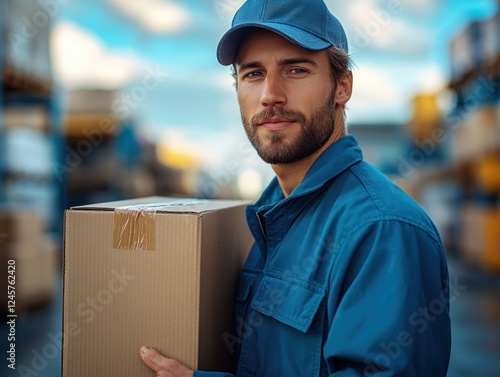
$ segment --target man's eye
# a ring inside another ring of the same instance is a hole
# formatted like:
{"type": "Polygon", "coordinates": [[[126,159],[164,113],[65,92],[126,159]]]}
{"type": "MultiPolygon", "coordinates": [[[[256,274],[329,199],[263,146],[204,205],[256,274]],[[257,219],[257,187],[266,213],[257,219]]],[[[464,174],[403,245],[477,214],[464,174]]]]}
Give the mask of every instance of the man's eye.
{"type": "Polygon", "coordinates": [[[290,71],[291,73],[296,74],[302,74],[307,72],[308,71],[302,68],[292,68],[290,71]]]}
{"type": "Polygon", "coordinates": [[[254,72],[250,72],[244,75],[244,78],[248,78],[261,77],[262,75],[263,74],[259,71],[252,71],[254,72]]]}

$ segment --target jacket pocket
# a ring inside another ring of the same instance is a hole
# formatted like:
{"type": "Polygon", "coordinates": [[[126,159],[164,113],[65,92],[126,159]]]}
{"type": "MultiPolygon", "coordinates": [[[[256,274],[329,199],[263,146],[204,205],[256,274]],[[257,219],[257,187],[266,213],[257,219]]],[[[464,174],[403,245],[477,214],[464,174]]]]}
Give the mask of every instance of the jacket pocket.
{"type": "Polygon", "coordinates": [[[265,277],[261,282],[251,305],[252,309],[275,319],[304,333],[306,333],[310,328],[314,318],[325,295],[324,290],[315,290],[270,277],[265,277]]]}
{"type": "Polygon", "coordinates": [[[318,376],[320,368],[324,311],[324,303],[325,291],[315,287],[300,285],[265,275],[261,281],[253,297],[247,315],[247,322],[251,327],[251,332],[243,341],[239,365],[239,375],[264,376],[302,376],[318,376]]]}

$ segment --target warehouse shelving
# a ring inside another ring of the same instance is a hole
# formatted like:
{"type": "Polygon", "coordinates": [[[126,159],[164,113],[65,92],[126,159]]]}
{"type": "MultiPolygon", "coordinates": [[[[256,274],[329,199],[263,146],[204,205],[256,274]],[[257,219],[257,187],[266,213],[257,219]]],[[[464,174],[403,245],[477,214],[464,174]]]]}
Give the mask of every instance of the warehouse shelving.
{"type": "MultiPolygon", "coordinates": [[[[4,65],[5,37],[4,39],[5,31],[3,21],[3,17],[0,17],[0,33],[3,35],[0,38],[0,82],[2,83],[0,93],[0,182],[4,182],[5,178],[5,146],[4,113],[3,109],[4,97],[3,79],[4,65]]],[[[4,185],[0,183],[0,203],[5,202],[5,194],[4,185]]],[[[2,1],[0,1],[0,15],[5,15],[5,3],[2,1]]]]}
{"type": "Polygon", "coordinates": [[[410,174],[398,182],[402,187],[419,201],[433,218],[440,231],[445,245],[449,253],[458,255],[466,262],[489,272],[500,273],[500,12],[490,19],[472,21],[459,33],[455,36],[450,45],[451,78],[448,87],[441,93],[422,93],[416,96],[413,103],[414,115],[409,125],[409,132],[413,141],[405,156],[410,161],[415,162],[410,174]],[[455,99],[453,107],[443,114],[438,105],[440,95],[448,98],[451,93],[455,99]]]}
{"type": "Polygon", "coordinates": [[[49,45],[50,23],[40,28],[34,36],[23,40],[23,52],[12,46],[12,35],[21,33],[19,29],[14,30],[12,24],[21,20],[20,14],[11,14],[14,8],[17,12],[25,11],[27,19],[41,9],[39,2],[9,0],[0,2],[0,74],[2,78],[0,96],[0,152],[0,203],[12,206],[30,206],[42,212],[46,220],[45,227],[48,232],[62,233],[62,218],[63,210],[66,206],[65,183],[65,176],[56,176],[51,165],[58,161],[64,161],[64,146],[61,134],[61,112],[57,91],[52,81],[50,71],[49,45]],[[46,127],[39,129],[25,127],[21,124],[7,124],[7,113],[11,114],[13,109],[17,110],[22,117],[36,109],[42,109],[40,117],[46,116],[46,127]],[[34,145],[38,144],[50,159],[48,165],[42,173],[38,174],[33,167],[37,165],[35,151],[25,150],[13,150],[23,141],[22,131],[32,138],[34,145]],[[20,154],[26,154],[25,171],[13,168],[11,163],[20,154]],[[44,56],[23,56],[27,51],[35,51],[44,56]],[[17,144],[12,142],[12,133],[22,134],[17,139],[17,144]],[[20,53],[28,63],[20,65],[20,57],[15,54],[20,53]],[[40,66],[44,71],[40,73],[40,66]]]}
{"type": "MultiPolygon", "coordinates": [[[[473,21],[460,33],[455,37],[451,44],[451,53],[452,75],[448,89],[455,97],[455,104],[449,113],[441,115],[441,122],[430,125],[430,129],[440,128],[442,134],[446,136],[446,142],[441,146],[444,150],[444,159],[431,170],[427,165],[413,178],[419,196],[435,187],[446,187],[448,192],[453,191],[453,200],[448,209],[454,216],[448,216],[447,230],[443,232],[445,243],[465,261],[484,270],[495,273],[500,273],[500,24],[500,13],[493,17],[485,20],[473,21]],[[450,190],[449,182],[455,189],[450,190]]],[[[423,126],[429,126],[429,122],[424,122],[423,126]]],[[[424,137],[430,137],[427,130],[424,137]]]]}
{"type": "Polygon", "coordinates": [[[118,136],[122,133],[124,121],[118,118],[112,111],[111,104],[115,97],[116,91],[112,89],[86,89],[70,89],[66,95],[66,114],[64,122],[64,132],[67,151],[70,162],[68,172],[68,205],[72,206],[95,203],[101,201],[110,201],[124,199],[131,196],[124,192],[124,180],[128,175],[126,171],[128,167],[121,163],[118,158],[119,152],[116,143],[118,136]]]}

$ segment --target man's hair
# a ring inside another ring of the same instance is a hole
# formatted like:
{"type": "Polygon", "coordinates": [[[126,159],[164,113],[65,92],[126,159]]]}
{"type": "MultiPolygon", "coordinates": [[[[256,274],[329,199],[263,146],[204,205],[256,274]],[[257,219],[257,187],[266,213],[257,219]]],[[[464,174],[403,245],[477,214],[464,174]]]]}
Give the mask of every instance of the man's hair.
{"type": "MultiPolygon", "coordinates": [[[[333,45],[326,50],[327,52],[330,65],[331,76],[335,89],[338,83],[352,68],[353,63],[351,58],[345,51],[338,48],[333,45]]],[[[345,121],[346,115],[346,109],[345,105],[342,105],[343,116],[345,121]]]]}
{"type": "MultiPolygon", "coordinates": [[[[351,70],[353,63],[351,58],[345,51],[334,46],[331,46],[325,50],[327,53],[330,65],[331,77],[335,87],[336,87],[339,81],[351,70]]],[[[236,63],[234,63],[231,69],[231,73],[234,79],[234,85],[237,90],[238,87],[238,80],[236,67],[236,63]]],[[[343,106],[344,117],[345,115],[345,106],[343,106]]]]}
{"type": "Polygon", "coordinates": [[[332,81],[336,87],[338,83],[351,69],[353,64],[351,59],[349,55],[345,51],[333,46],[326,49],[328,55],[331,71],[332,81]]]}

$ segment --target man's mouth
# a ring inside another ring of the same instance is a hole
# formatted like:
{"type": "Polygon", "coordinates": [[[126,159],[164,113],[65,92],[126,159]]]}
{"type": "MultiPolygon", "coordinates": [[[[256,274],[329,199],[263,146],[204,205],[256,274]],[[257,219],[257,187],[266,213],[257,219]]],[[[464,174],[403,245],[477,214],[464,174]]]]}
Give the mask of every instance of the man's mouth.
{"type": "Polygon", "coordinates": [[[290,118],[284,117],[269,117],[271,118],[266,118],[262,120],[262,121],[258,123],[258,126],[270,131],[277,131],[282,130],[288,127],[293,123],[295,122],[295,120],[290,118]]]}

